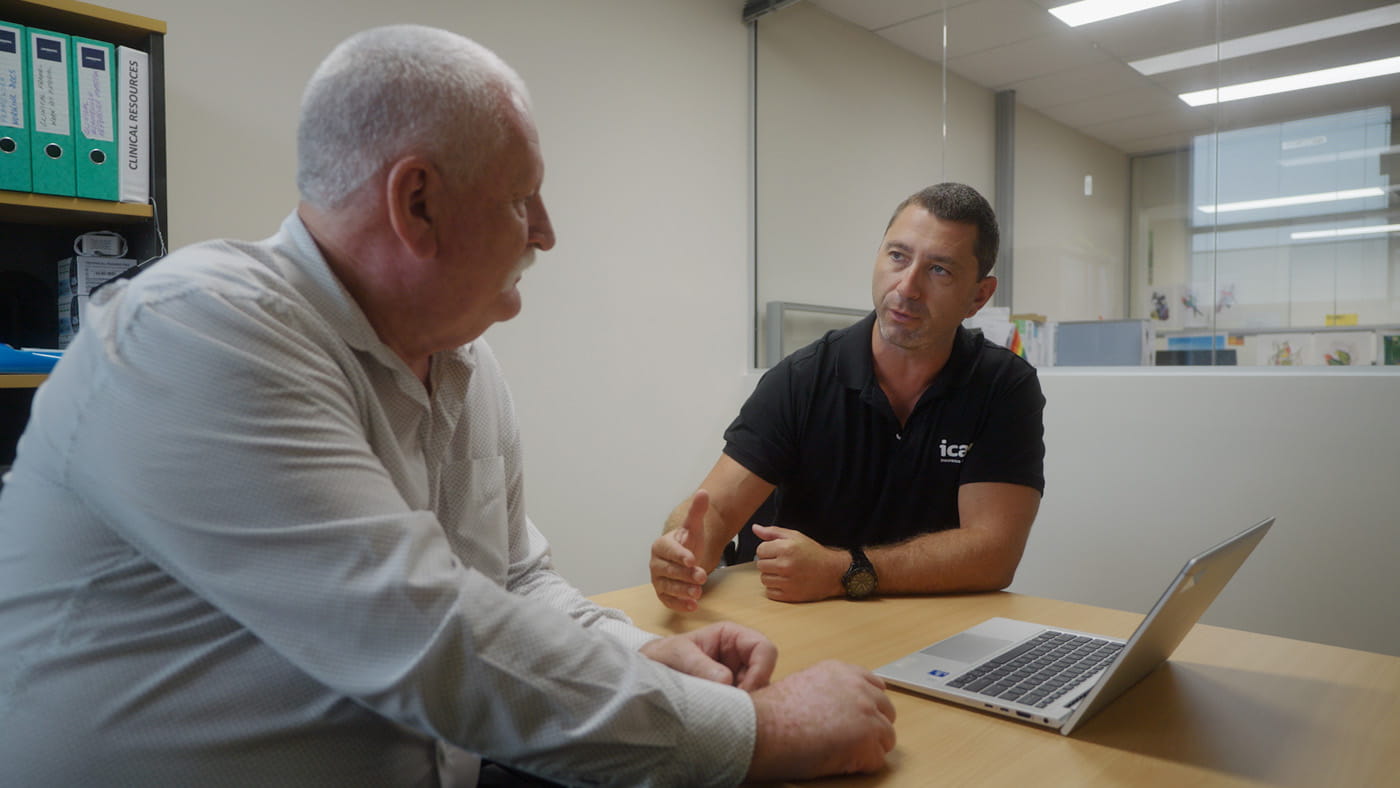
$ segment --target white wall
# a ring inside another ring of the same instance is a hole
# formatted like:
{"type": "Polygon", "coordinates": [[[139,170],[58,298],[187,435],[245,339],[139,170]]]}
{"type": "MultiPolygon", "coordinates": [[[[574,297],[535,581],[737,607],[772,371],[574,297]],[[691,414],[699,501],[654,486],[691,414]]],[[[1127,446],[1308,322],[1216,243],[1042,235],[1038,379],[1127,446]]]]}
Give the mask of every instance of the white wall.
{"type": "MultiPolygon", "coordinates": [[[[721,432],[754,382],[747,372],[747,34],[738,20],[740,0],[495,0],[416,2],[191,3],[180,0],[122,0],[123,9],[168,21],[168,111],[172,236],[177,245],[217,236],[264,237],[294,205],[292,144],[297,97],[315,62],[346,33],[376,24],[409,20],[450,27],[491,45],[519,69],[533,89],[547,166],[545,197],[556,221],[560,244],[526,276],[524,314],[488,333],[512,381],[523,426],[531,515],[554,543],[561,570],[589,593],[646,582],[646,549],[670,507],[694,487],[719,452],[721,432]]],[[[1393,487],[1400,443],[1393,411],[1400,379],[1384,376],[1166,377],[1057,371],[1046,374],[1049,490],[1015,589],[1143,611],[1183,556],[1269,512],[1280,522],[1214,612],[1228,625],[1399,653],[1394,616],[1398,549],[1393,487]],[[1364,613],[1382,613],[1381,635],[1369,634],[1357,619],[1364,613]],[[1051,566],[1071,568],[1069,580],[1050,578],[1051,566]],[[1089,578],[1084,568],[1107,569],[1109,580],[1089,578]]]]}

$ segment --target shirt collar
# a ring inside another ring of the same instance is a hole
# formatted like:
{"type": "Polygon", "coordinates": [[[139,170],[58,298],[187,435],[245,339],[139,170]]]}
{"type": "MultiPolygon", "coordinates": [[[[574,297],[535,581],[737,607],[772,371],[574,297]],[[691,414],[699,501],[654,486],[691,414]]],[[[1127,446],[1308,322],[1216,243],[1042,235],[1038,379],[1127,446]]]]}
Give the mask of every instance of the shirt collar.
{"type": "MultiPolygon", "coordinates": [[[[267,242],[278,254],[276,259],[288,261],[283,273],[296,284],[298,289],[322,318],[352,347],[373,356],[380,364],[412,376],[405,363],[394,351],[381,341],[365,314],[330,268],[309,230],[295,211],[285,219],[278,232],[267,242]]],[[[474,342],[464,346],[433,354],[433,364],[458,363],[466,365],[469,370],[474,366],[474,342]]]]}
{"type": "Polygon", "coordinates": [[[844,331],[837,341],[837,377],[847,388],[862,391],[874,376],[871,338],[877,314],[872,310],[867,316],[844,331]]]}
{"type": "Polygon", "coordinates": [[[973,331],[960,324],[955,335],[951,354],[943,370],[938,374],[930,388],[928,394],[932,396],[941,396],[968,383],[975,369],[981,345],[984,340],[980,331],[973,331]]]}
{"type": "MultiPolygon", "coordinates": [[[[875,384],[871,339],[877,314],[873,311],[863,319],[846,330],[837,341],[837,377],[848,389],[863,390],[875,384]]],[[[968,382],[974,370],[980,346],[983,341],[981,334],[960,325],[955,335],[951,354],[943,369],[938,373],[924,397],[940,396],[968,382]]]]}

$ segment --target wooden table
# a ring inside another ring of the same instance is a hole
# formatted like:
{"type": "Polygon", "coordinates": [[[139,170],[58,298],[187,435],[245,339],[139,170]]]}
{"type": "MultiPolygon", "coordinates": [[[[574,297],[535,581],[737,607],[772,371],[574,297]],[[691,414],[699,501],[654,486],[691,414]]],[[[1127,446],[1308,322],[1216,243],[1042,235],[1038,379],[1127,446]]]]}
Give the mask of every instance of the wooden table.
{"type": "MultiPolygon", "coordinates": [[[[884,786],[1197,786],[1283,785],[1292,786],[1400,786],[1400,658],[1198,624],[1176,651],[1173,658],[1069,736],[997,716],[891,689],[899,740],[885,771],[873,776],[817,781],[821,785],[884,786]]],[[[649,585],[595,595],[596,602],[626,611],[640,627],[662,634],[684,632],[718,620],[731,620],[765,632],[779,647],[778,677],[798,671],[827,657],[874,668],[995,615],[1127,638],[1142,615],[1004,592],[933,597],[894,597],[855,602],[840,599],[802,605],[766,600],[752,563],[714,573],[698,612],[678,615],[660,606],[649,585]]]]}

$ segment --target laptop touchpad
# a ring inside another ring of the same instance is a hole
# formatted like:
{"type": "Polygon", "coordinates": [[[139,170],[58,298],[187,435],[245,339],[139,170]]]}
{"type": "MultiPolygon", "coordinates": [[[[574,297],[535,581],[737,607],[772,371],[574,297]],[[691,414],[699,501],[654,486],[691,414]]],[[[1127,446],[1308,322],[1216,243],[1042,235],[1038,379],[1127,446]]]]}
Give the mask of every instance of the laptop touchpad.
{"type": "Polygon", "coordinates": [[[980,661],[1013,643],[1012,641],[978,635],[965,632],[934,644],[922,650],[921,653],[940,658],[959,662],[972,663],[980,661]]]}

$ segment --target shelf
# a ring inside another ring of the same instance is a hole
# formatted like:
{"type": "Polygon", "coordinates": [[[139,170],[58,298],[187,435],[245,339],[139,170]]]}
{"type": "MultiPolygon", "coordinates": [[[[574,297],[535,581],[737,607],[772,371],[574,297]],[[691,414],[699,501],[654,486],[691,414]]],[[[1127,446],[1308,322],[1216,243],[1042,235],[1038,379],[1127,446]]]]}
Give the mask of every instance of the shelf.
{"type": "Polygon", "coordinates": [[[36,388],[47,379],[48,374],[0,374],[0,389],[15,389],[36,388]]]}
{"type": "Polygon", "coordinates": [[[75,0],[12,0],[7,4],[6,17],[9,22],[21,17],[21,24],[100,38],[92,32],[100,31],[113,43],[128,43],[153,33],[163,35],[167,32],[166,22],[75,0]],[[112,41],[114,34],[117,38],[126,40],[112,41]]]}
{"type": "Polygon", "coordinates": [[[1221,327],[1213,330],[1205,327],[1184,329],[1161,330],[1155,331],[1156,337],[1195,337],[1217,335],[1255,336],[1259,335],[1288,334],[1371,332],[1400,333],[1400,324],[1359,324],[1340,326],[1310,326],[1265,328],[1221,327]]]}
{"type": "MultiPolygon", "coordinates": [[[[164,253],[167,224],[165,94],[165,22],[76,0],[0,0],[0,18],[7,22],[82,37],[139,50],[149,55],[150,99],[150,204],[136,204],[0,190],[0,305],[1,341],[34,347],[57,347],[60,339],[56,300],[55,261],[72,255],[74,236],[96,230],[117,230],[126,240],[131,258],[152,259],[164,253]]],[[[0,467],[13,459],[18,439],[27,421],[34,393],[50,376],[44,372],[0,373],[0,467]]]]}
{"type": "Polygon", "coordinates": [[[150,204],[126,203],[0,190],[0,222],[13,222],[33,224],[65,224],[84,219],[132,223],[143,222],[153,218],[153,209],[150,204]]]}

